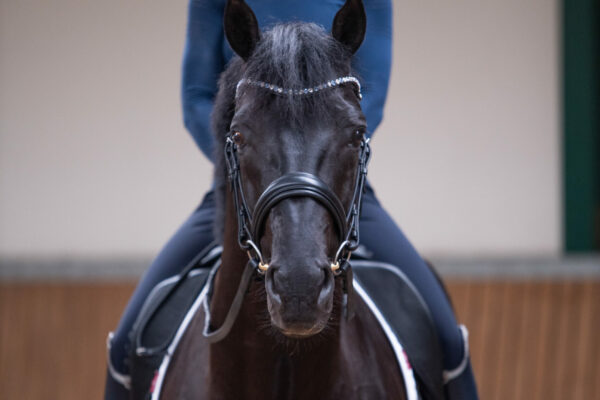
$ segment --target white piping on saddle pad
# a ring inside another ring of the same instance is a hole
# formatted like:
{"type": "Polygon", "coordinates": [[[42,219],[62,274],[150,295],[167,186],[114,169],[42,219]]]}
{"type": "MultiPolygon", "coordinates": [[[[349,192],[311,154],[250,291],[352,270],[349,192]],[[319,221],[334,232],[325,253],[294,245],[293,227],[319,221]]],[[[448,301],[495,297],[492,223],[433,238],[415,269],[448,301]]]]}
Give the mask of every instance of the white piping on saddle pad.
{"type": "MultiPolygon", "coordinates": [[[[403,377],[407,394],[407,400],[419,400],[417,385],[414,374],[403,348],[398,339],[378,308],[362,287],[359,282],[355,279],[353,283],[354,288],[365,302],[378,321],[387,337],[393,349],[403,377]]],[[[220,259],[212,269],[204,287],[188,312],[179,328],[173,341],[169,347],[165,356],[162,361],[158,371],[151,400],[159,400],[162,387],[167,370],[171,359],[179,343],[189,324],[196,313],[200,305],[204,304],[207,319],[208,317],[207,300],[207,293],[211,282],[220,264],[220,259]]]]}
{"type": "Polygon", "coordinates": [[[354,279],[354,290],[360,295],[376,318],[384,331],[393,349],[405,382],[407,396],[407,400],[418,400],[419,398],[416,381],[413,370],[409,363],[405,352],[397,337],[385,319],[376,305],[356,279],[354,279]]]}

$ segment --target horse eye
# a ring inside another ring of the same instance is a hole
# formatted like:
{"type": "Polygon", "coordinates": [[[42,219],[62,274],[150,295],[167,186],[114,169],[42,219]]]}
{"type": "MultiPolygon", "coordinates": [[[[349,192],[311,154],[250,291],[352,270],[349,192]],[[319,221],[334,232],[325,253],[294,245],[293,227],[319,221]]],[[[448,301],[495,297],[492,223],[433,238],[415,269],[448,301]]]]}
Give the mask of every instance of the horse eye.
{"type": "Polygon", "coordinates": [[[364,130],[360,129],[356,129],[353,134],[352,140],[352,144],[355,146],[359,146],[364,137],[365,134],[364,130]]]}
{"type": "Polygon", "coordinates": [[[232,135],[232,138],[234,142],[236,145],[240,145],[243,144],[244,140],[244,138],[241,132],[237,131],[234,131],[232,135]]]}

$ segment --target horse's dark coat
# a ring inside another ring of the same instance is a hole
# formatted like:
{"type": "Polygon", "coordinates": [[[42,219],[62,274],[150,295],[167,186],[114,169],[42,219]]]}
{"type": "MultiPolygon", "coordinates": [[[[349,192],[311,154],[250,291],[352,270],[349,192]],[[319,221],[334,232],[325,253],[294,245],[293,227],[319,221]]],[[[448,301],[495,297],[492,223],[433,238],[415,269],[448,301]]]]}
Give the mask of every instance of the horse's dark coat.
{"type": "MultiPolygon", "coordinates": [[[[384,333],[363,302],[356,298],[356,317],[349,321],[340,317],[341,280],[331,292],[334,307],[316,314],[315,298],[324,296],[322,288],[327,279],[334,279],[327,263],[340,242],[326,209],[308,198],[283,200],[271,210],[260,243],[265,258],[271,263],[265,282],[253,282],[232,330],[222,341],[209,345],[202,337],[203,315],[197,314],[178,348],[166,378],[162,398],[171,399],[323,399],[358,398],[363,399],[404,398],[404,386],[394,353],[384,333]],[[286,323],[302,334],[304,325],[313,324],[319,333],[305,339],[295,339],[282,334],[275,320],[283,315],[286,323]],[[266,308],[276,289],[284,300],[281,308],[285,314],[275,315],[272,307],[266,308]]],[[[350,73],[350,58],[364,37],[364,12],[360,0],[348,0],[336,22],[335,38],[315,24],[295,23],[278,25],[255,37],[254,20],[241,0],[229,0],[225,18],[236,30],[227,34],[233,47],[243,57],[234,59],[221,77],[213,117],[213,128],[216,136],[217,232],[223,243],[222,265],[217,273],[210,307],[212,329],[223,324],[248,257],[237,245],[237,222],[231,194],[228,190],[222,148],[229,129],[242,131],[245,141],[238,149],[245,194],[250,208],[269,183],[283,174],[300,170],[319,176],[343,202],[350,203],[358,156],[357,139],[365,129],[365,121],[352,85],[344,85],[307,96],[286,96],[244,85],[236,98],[236,84],[242,77],[262,80],[286,88],[296,89],[313,86],[350,73]]]]}

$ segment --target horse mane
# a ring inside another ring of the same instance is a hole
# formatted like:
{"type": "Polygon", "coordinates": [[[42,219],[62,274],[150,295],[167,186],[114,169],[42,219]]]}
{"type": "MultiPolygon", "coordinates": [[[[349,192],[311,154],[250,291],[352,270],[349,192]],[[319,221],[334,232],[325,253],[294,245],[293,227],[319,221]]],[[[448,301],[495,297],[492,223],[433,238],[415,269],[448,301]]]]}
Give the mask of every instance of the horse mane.
{"type": "MultiPolygon", "coordinates": [[[[262,33],[254,51],[245,63],[238,55],[232,59],[220,77],[212,115],[212,129],[214,137],[214,157],[215,169],[214,174],[216,205],[216,213],[214,227],[215,240],[222,243],[223,239],[224,214],[227,179],[223,148],[235,110],[236,84],[243,78],[267,82],[284,88],[299,89],[314,86],[351,73],[350,62],[351,52],[335,39],[322,26],[312,23],[291,22],[279,24],[262,33]]],[[[265,104],[275,102],[275,106],[283,120],[292,125],[305,120],[325,117],[327,107],[320,106],[332,101],[333,97],[340,96],[339,91],[325,90],[306,96],[277,95],[264,89],[242,85],[239,92],[256,91],[253,104],[258,110],[265,104]]]]}

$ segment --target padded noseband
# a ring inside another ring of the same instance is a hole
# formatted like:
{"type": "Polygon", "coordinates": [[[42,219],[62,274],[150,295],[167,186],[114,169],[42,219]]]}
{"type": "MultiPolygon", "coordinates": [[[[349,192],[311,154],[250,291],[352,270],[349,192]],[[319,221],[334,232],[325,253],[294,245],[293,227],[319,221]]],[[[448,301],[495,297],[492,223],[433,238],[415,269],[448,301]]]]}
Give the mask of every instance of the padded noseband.
{"type": "Polygon", "coordinates": [[[270,211],[276,204],[286,199],[294,197],[309,197],[314,199],[320,203],[329,211],[333,218],[336,225],[339,237],[342,241],[346,236],[348,228],[344,208],[341,202],[334,192],[330,189],[328,185],[315,175],[305,172],[293,172],[284,175],[278,178],[271,183],[260,196],[254,209],[252,223],[252,236],[256,238],[260,237],[262,229],[270,211]]]}

